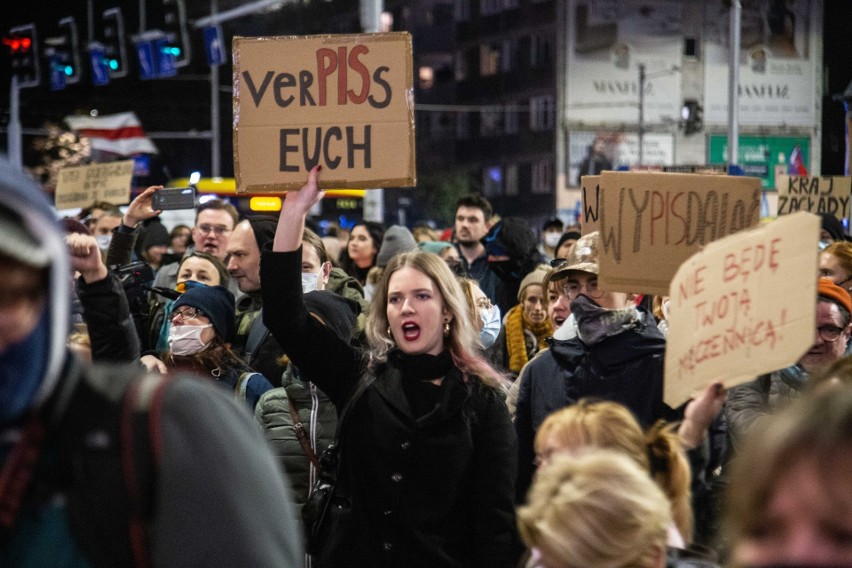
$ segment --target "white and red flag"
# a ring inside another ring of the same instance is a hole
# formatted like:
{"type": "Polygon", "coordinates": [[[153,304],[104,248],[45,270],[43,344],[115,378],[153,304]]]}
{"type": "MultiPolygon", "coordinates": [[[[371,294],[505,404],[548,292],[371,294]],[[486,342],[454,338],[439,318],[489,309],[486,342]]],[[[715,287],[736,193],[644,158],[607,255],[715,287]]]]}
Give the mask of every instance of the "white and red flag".
{"type": "Polygon", "coordinates": [[[69,127],[81,136],[89,139],[93,149],[125,156],[141,153],[157,154],[158,150],[151,140],[146,135],[139,120],[133,111],[115,114],[94,117],[86,115],[78,115],[66,116],[65,121],[69,127]]]}

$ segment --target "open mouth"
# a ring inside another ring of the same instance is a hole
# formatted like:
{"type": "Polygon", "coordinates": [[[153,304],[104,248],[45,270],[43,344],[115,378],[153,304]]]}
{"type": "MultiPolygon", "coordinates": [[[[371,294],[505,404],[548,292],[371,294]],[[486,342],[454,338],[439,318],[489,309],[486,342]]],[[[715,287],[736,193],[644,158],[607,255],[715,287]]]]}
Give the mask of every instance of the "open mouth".
{"type": "Polygon", "coordinates": [[[401,326],[403,338],[407,341],[415,341],[419,338],[420,334],[420,328],[417,324],[410,322],[406,322],[401,326]]]}
{"type": "Polygon", "coordinates": [[[555,316],[554,321],[557,327],[561,326],[567,319],[566,317],[556,317],[555,316]]]}

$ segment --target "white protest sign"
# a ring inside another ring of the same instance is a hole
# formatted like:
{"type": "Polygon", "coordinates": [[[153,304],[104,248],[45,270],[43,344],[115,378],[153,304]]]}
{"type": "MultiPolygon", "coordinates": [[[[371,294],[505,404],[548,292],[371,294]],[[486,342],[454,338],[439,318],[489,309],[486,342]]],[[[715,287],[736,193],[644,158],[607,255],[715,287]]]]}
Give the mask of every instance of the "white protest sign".
{"type": "Polygon", "coordinates": [[[814,341],[818,246],[820,219],[813,214],[801,212],[779,218],[773,223],[712,242],[681,265],[672,282],[670,290],[671,305],[665,363],[665,402],[674,408],[714,381],[719,380],[729,387],[751,380],[761,374],[793,365],[808,349],[814,341]]]}
{"type": "Polygon", "coordinates": [[[58,210],[89,206],[96,202],[106,202],[118,205],[130,203],[131,188],[134,166],[134,160],[120,161],[76,167],[64,168],[59,171],[55,195],[55,206],[58,210]]]}

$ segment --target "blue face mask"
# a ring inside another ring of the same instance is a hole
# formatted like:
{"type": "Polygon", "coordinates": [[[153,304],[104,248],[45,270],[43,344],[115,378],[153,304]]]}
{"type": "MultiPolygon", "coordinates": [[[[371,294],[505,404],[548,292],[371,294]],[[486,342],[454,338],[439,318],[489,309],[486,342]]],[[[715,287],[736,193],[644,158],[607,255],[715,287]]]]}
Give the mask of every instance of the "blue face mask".
{"type": "Polygon", "coordinates": [[[21,342],[8,348],[0,357],[0,425],[10,424],[21,418],[30,407],[43,379],[49,356],[49,311],[45,309],[37,326],[29,336],[21,342]]]}
{"type": "Polygon", "coordinates": [[[482,308],[479,309],[479,315],[483,325],[480,335],[480,340],[484,349],[488,349],[496,340],[499,334],[501,327],[501,316],[499,307],[493,304],[490,309],[482,308]]]}

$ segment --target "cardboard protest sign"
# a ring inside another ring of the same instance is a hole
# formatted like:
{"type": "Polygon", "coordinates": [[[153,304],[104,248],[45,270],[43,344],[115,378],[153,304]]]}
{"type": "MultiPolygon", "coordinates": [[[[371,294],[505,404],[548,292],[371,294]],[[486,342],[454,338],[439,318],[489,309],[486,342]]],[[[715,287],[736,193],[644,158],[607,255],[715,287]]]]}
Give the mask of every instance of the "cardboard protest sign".
{"type": "Polygon", "coordinates": [[[683,263],[674,277],[669,294],[671,301],[665,363],[664,399],[672,408],[679,405],[714,381],[719,380],[729,387],[754,379],[759,375],[793,365],[814,342],[818,246],[820,219],[815,215],[801,212],[778,219],[767,225],[713,242],[683,263]]]}
{"type": "Polygon", "coordinates": [[[300,188],[305,182],[309,171],[318,164],[323,168],[319,184],[325,188],[368,188],[415,185],[414,124],[411,35],[405,32],[289,37],[235,37],[233,43],[234,77],[233,103],[234,113],[234,164],[237,192],[274,193],[283,190],[300,188]]]}
{"type": "Polygon", "coordinates": [[[599,230],[599,225],[598,221],[599,217],[600,193],[600,176],[596,175],[586,175],[581,177],[581,204],[582,208],[581,231],[583,235],[599,230]]]}
{"type": "Polygon", "coordinates": [[[795,176],[781,175],[776,177],[776,188],[778,192],[778,215],[783,215],[798,211],[808,211],[814,213],[827,213],[841,220],[850,216],[850,197],[852,197],[852,178],[840,176],[819,177],[815,176],[795,176]]]}
{"type": "Polygon", "coordinates": [[[599,263],[599,280],[603,288],[614,291],[664,295],[668,293],[669,285],[680,264],[709,242],[758,224],[761,202],[761,184],[758,178],[712,175],[641,172],[602,172],[600,186],[599,225],[601,236],[601,249],[599,263]]]}
{"type": "Polygon", "coordinates": [[[118,205],[130,203],[131,188],[134,166],[134,160],[121,161],[75,167],[64,168],[59,171],[55,195],[55,208],[60,209],[66,209],[89,206],[96,202],[106,202],[118,205]]]}

